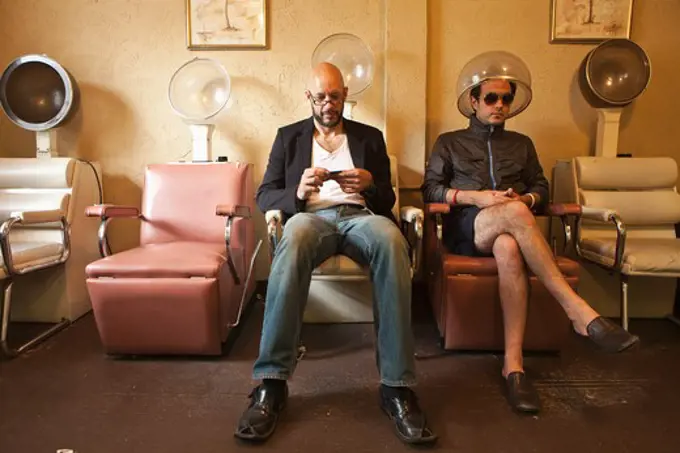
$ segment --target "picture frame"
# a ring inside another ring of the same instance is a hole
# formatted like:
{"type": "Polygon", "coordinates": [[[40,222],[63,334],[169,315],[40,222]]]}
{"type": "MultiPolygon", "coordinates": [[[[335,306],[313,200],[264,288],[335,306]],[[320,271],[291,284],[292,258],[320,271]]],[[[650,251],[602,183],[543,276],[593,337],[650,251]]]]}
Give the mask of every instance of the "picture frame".
{"type": "Polygon", "coordinates": [[[188,50],[226,50],[269,49],[268,10],[268,0],[186,0],[186,41],[188,50]]]}
{"type": "Polygon", "coordinates": [[[630,39],[632,19],[633,0],[551,0],[551,24],[550,43],[598,43],[608,39],[621,38],[630,39]]]}

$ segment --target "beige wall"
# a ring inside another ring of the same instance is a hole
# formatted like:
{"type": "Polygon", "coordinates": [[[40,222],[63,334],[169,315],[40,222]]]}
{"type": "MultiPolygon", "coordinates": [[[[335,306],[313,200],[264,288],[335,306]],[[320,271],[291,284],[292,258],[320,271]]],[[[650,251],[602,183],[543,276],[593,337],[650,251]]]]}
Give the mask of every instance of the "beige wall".
{"type": "MultiPolygon", "coordinates": [[[[373,86],[367,91],[355,113],[355,119],[384,128],[383,97],[384,93],[382,51],[384,44],[383,2],[379,0],[335,0],[315,1],[270,0],[271,51],[227,51],[193,52],[185,48],[185,0],[24,0],[0,0],[0,66],[5,67],[13,58],[26,53],[44,53],[56,59],[73,74],[81,89],[82,107],[72,123],[60,129],[59,153],[99,161],[103,169],[106,202],[136,205],[140,203],[145,164],[178,160],[191,147],[189,131],[171,111],[167,98],[167,87],[171,76],[182,63],[196,56],[213,57],[223,63],[232,77],[232,105],[219,124],[213,140],[213,154],[255,163],[256,183],[260,181],[277,127],[308,116],[309,108],[303,93],[313,50],[321,39],[332,33],[347,32],[359,35],[377,52],[377,70],[373,86]]],[[[34,154],[33,135],[11,124],[4,115],[0,115],[0,153],[5,156],[30,156],[34,154]]],[[[132,247],[138,240],[136,221],[118,221],[111,224],[111,244],[117,250],[132,247]]],[[[266,274],[265,247],[259,261],[259,278],[266,274]]],[[[260,214],[259,233],[264,237],[264,220],[260,214]]]]}
{"type": "MultiPolygon", "coordinates": [[[[592,153],[596,128],[596,112],[582,99],[575,76],[580,62],[595,45],[589,44],[549,44],[550,0],[430,0],[428,15],[428,99],[427,118],[428,155],[437,136],[445,131],[466,126],[468,120],[457,112],[455,86],[460,69],[474,56],[489,50],[507,50],[524,59],[532,74],[534,95],[532,104],[526,111],[508,122],[508,127],[532,136],[545,171],[549,174],[555,160],[592,153]]],[[[618,152],[631,152],[635,156],[672,156],[680,161],[680,128],[676,127],[675,98],[667,94],[680,84],[680,60],[677,56],[680,38],[677,28],[680,21],[680,2],[672,0],[635,0],[631,38],[645,49],[652,63],[652,80],[646,92],[623,112],[618,152]]]]}
{"type": "MultiPolygon", "coordinates": [[[[5,67],[14,57],[27,53],[46,53],[61,62],[76,78],[82,91],[82,107],[72,123],[60,130],[61,153],[99,161],[104,169],[106,201],[121,204],[139,204],[144,165],[176,160],[190,149],[189,130],[171,112],[166,95],[168,81],[177,67],[195,56],[209,56],[223,62],[233,79],[233,100],[214,137],[214,154],[255,163],[257,184],[260,180],[277,127],[305,117],[309,110],[302,93],[312,51],[322,38],[337,31],[360,35],[376,53],[376,80],[355,111],[355,118],[383,129],[391,152],[399,156],[401,183],[407,190],[403,199],[419,201],[412,189],[419,185],[423,164],[437,134],[467,124],[455,107],[454,85],[458,72],[469,59],[485,50],[504,49],[522,56],[532,71],[535,97],[531,107],[508,125],[533,137],[547,173],[556,159],[589,153],[595,128],[595,114],[580,97],[574,77],[577,66],[592,45],[549,45],[549,0],[309,0],[270,0],[271,50],[192,52],[185,48],[185,0],[0,0],[0,66],[5,67]]],[[[669,155],[680,159],[675,111],[680,65],[675,53],[680,46],[680,3],[674,0],[635,0],[632,38],[646,49],[653,61],[653,80],[646,94],[624,113],[620,149],[639,155],[669,155]]],[[[0,114],[0,154],[7,156],[32,156],[34,135],[21,130],[0,114]]],[[[112,224],[112,243],[117,250],[128,248],[137,243],[137,224],[123,221],[112,224]]],[[[264,253],[259,263],[258,279],[267,274],[264,253]]],[[[264,232],[263,222],[257,222],[260,235],[264,232]]]]}

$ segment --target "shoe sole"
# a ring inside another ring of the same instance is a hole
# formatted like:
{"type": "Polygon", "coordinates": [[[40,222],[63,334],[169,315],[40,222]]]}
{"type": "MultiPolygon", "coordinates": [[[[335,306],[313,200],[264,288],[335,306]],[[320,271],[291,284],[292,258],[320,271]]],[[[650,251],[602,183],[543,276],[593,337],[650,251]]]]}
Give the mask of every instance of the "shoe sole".
{"type": "MultiPolygon", "coordinates": [[[[242,433],[238,431],[234,432],[234,436],[239,439],[251,442],[263,442],[267,440],[272,436],[278,425],[279,415],[276,415],[274,423],[271,429],[267,432],[263,434],[259,435],[254,434],[242,433]]],[[[280,409],[279,414],[286,408],[285,402],[280,409]]]]}
{"type": "Polygon", "coordinates": [[[403,435],[399,430],[395,422],[392,414],[387,411],[381,404],[381,409],[388,417],[392,421],[394,428],[394,430],[398,438],[403,442],[410,445],[417,445],[430,444],[435,443],[439,436],[433,434],[432,436],[427,437],[413,438],[409,438],[403,435]]]}
{"type": "Polygon", "coordinates": [[[633,336],[633,337],[630,341],[626,343],[620,348],[619,348],[617,352],[622,352],[631,348],[640,343],[639,337],[637,336],[633,336]]]}
{"type": "Polygon", "coordinates": [[[634,335],[632,337],[629,341],[624,343],[623,345],[616,349],[608,349],[599,345],[592,340],[589,336],[581,334],[572,329],[573,331],[580,340],[588,343],[597,350],[607,353],[612,354],[623,352],[632,348],[640,343],[640,340],[638,336],[634,335]]]}

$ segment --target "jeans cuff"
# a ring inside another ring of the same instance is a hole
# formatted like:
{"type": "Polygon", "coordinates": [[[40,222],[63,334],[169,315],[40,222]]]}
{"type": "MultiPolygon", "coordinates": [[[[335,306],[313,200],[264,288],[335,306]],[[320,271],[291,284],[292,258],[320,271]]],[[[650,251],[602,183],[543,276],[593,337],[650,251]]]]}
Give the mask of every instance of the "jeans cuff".
{"type": "Polygon", "coordinates": [[[285,373],[267,372],[257,372],[252,375],[254,380],[274,379],[281,380],[287,380],[289,379],[289,375],[285,373]]]}
{"type": "Polygon", "coordinates": [[[381,379],[380,383],[383,385],[390,387],[413,387],[417,384],[415,379],[405,380],[400,380],[396,381],[385,379],[381,379]]]}

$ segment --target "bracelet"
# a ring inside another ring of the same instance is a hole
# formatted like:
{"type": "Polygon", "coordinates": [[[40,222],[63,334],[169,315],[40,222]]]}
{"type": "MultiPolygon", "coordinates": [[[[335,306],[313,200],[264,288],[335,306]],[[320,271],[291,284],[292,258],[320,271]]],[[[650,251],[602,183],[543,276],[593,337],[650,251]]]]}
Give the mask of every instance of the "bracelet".
{"type": "Polygon", "coordinates": [[[535,195],[534,197],[533,193],[528,193],[527,195],[531,197],[531,203],[529,207],[531,210],[534,206],[536,201],[535,195]]]}
{"type": "Polygon", "coordinates": [[[455,189],[451,204],[452,206],[457,204],[457,202],[456,200],[457,196],[460,191],[460,189],[455,189]]]}

